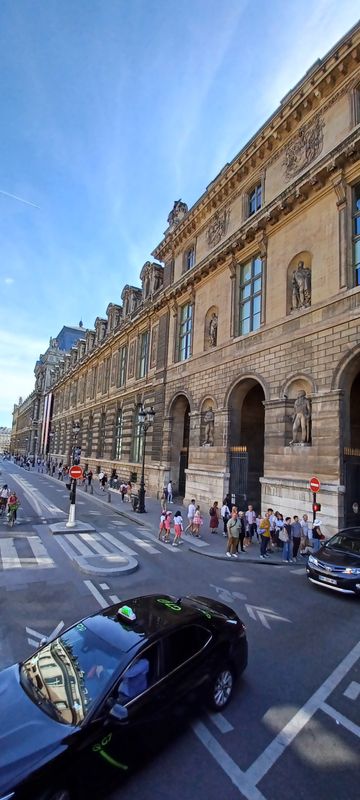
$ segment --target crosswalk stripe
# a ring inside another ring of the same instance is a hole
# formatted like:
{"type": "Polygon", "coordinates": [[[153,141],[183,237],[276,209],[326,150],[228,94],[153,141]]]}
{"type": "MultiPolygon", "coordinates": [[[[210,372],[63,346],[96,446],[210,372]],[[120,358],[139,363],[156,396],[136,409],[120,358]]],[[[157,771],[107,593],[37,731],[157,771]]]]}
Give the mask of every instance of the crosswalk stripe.
{"type": "Polygon", "coordinates": [[[80,534],[81,538],[89,543],[96,553],[103,555],[109,555],[109,549],[104,547],[97,539],[96,534],[95,535],[87,533],[82,533],[84,534],[80,534]]]}
{"type": "MultiPolygon", "coordinates": [[[[33,553],[36,562],[39,566],[46,567],[51,567],[55,566],[54,562],[47,552],[47,551],[41,540],[37,537],[31,536],[28,540],[29,545],[33,553]]],[[[28,562],[28,558],[26,561],[28,562]]]]}
{"type": "Polygon", "coordinates": [[[156,553],[160,553],[160,550],[154,547],[149,540],[141,539],[135,535],[129,532],[121,531],[121,535],[141,548],[145,549],[148,553],[152,554],[156,553]]]}
{"type": "Polygon", "coordinates": [[[127,555],[136,556],[137,552],[133,550],[126,545],[122,542],[118,540],[111,534],[107,532],[102,531],[101,536],[105,538],[115,546],[115,548],[121,551],[127,555]]]}
{"type": "Polygon", "coordinates": [[[14,539],[11,538],[1,539],[0,546],[0,552],[2,563],[3,569],[8,569],[21,567],[21,562],[16,552],[14,539]]]}
{"type": "Polygon", "coordinates": [[[84,543],[78,535],[72,534],[67,534],[67,542],[70,542],[74,550],[84,556],[89,556],[93,555],[93,551],[84,543]]]}

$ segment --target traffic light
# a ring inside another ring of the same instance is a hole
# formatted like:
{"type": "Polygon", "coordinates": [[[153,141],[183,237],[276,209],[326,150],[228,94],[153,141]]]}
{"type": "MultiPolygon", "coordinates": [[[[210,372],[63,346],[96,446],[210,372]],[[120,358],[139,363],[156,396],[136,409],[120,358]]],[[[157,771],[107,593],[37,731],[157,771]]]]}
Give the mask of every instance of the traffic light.
{"type": "Polygon", "coordinates": [[[313,512],[315,512],[316,513],[321,511],[321,504],[319,503],[313,503],[312,508],[313,512]]]}

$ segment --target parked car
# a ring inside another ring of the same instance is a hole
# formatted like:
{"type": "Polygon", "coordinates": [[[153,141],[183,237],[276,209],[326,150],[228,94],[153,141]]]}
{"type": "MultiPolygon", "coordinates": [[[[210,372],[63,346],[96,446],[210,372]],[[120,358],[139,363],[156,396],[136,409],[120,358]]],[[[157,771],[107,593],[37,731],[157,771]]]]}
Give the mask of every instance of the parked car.
{"type": "Polygon", "coordinates": [[[308,579],[314,584],[343,593],[360,595],[360,527],[343,529],[328,540],[324,544],[315,554],[309,556],[306,568],[308,579]]]}
{"type": "Polygon", "coordinates": [[[153,595],[135,598],[112,606],[80,621],[52,641],[47,641],[29,658],[0,672],[0,800],[66,800],[91,796],[86,784],[93,789],[102,772],[100,766],[115,774],[126,773],[156,734],[164,719],[174,707],[205,700],[214,711],[221,711],[231,699],[236,678],[247,666],[247,639],[244,625],[232,609],[212,599],[193,596],[178,599],[168,595],[153,595]]]}

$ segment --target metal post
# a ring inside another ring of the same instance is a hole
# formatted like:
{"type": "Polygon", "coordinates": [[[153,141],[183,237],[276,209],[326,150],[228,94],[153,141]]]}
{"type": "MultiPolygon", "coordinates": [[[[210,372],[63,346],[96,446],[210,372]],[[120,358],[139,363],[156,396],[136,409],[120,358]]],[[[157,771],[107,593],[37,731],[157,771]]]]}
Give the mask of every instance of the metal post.
{"type": "Polygon", "coordinates": [[[314,506],[316,503],[316,493],[313,493],[313,524],[314,524],[316,517],[316,511],[314,510],[314,506]]]}
{"type": "Polygon", "coordinates": [[[77,482],[76,479],[71,479],[70,502],[69,515],[68,520],[65,527],[75,527],[76,523],[75,514],[76,490],[76,486],[77,482]]]}
{"type": "Polygon", "coordinates": [[[139,490],[139,505],[138,509],[139,513],[146,513],[145,504],[145,478],[144,474],[145,466],[145,461],[146,439],[147,429],[144,423],[143,430],[143,443],[142,464],[142,468],[140,485],[139,490]]]}

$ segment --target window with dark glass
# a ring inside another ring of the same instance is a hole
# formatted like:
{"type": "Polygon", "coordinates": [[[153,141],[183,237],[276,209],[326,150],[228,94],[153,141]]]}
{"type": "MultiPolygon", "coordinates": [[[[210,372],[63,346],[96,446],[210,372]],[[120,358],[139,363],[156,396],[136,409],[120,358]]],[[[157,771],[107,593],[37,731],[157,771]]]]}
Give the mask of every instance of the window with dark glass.
{"type": "Polygon", "coordinates": [[[181,307],[180,311],[179,328],[179,360],[182,361],[187,359],[191,356],[192,338],[192,331],[193,309],[192,304],[189,303],[181,307]]]}
{"type": "Polygon", "coordinates": [[[256,330],[260,327],[261,321],[262,287],[262,260],[258,255],[245,264],[240,266],[239,299],[239,326],[238,335],[244,335],[256,330]]]}
{"type": "Polygon", "coordinates": [[[87,439],[86,457],[91,457],[92,453],[93,437],[93,417],[92,414],[89,418],[88,426],[87,439]]]}
{"type": "Polygon", "coordinates": [[[118,374],[118,378],[117,383],[118,387],[119,387],[125,384],[126,375],[127,355],[127,346],[125,345],[120,347],[119,351],[118,374]]]}
{"type": "Polygon", "coordinates": [[[104,454],[105,435],[106,421],[106,412],[102,412],[100,417],[99,428],[99,435],[97,453],[97,458],[102,458],[104,454]]]}
{"type": "Polygon", "coordinates": [[[195,264],[195,248],[196,247],[192,246],[186,251],[184,262],[185,270],[190,270],[195,264]]]}
{"type": "Polygon", "coordinates": [[[211,638],[211,634],[207,629],[197,625],[194,625],[179,629],[163,640],[164,662],[164,673],[168,674],[176,669],[189,660],[200,654],[203,649],[211,638]]]}
{"type": "Polygon", "coordinates": [[[145,377],[147,371],[148,353],[148,341],[149,335],[147,331],[142,333],[140,337],[138,360],[138,378],[142,378],[145,377]]]}
{"type": "Polygon", "coordinates": [[[353,188],[353,254],[354,276],[354,285],[359,287],[360,283],[360,183],[353,188]]]}
{"type": "Polygon", "coordinates": [[[248,215],[250,216],[257,212],[261,208],[262,204],[262,186],[260,182],[250,191],[248,196],[249,200],[248,205],[248,215]]]}
{"type": "Polygon", "coordinates": [[[115,423],[115,431],[113,453],[113,458],[120,461],[122,452],[123,428],[123,417],[122,410],[118,408],[115,423]]]}
{"type": "Polygon", "coordinates": [[[103,371],[103,393],[107,392],[109,388],[110,370],[111,361],[110,357],[107,357],[104,362],[103,371]]]}
{"type": "Polygon", "coordinates": [[[143,448],[143,436],[141,422],[141,417],[139,416],[142,406],[138,405],[135,412],[134,421],[133,433],[132,450],[132,462],[141,462],[142,458],[143,448]]]}

